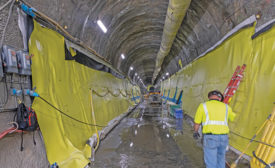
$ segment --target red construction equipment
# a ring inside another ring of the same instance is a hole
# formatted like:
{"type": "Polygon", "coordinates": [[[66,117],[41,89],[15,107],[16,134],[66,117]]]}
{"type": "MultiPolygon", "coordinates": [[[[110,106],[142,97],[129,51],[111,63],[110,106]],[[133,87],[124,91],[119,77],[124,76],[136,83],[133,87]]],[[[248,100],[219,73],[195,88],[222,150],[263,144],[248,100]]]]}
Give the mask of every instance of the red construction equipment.
{"type": "Polygon", "coordinates": [[[223,102],[227,104],[229,104],[231,100],[233,95],[234,95],[236,91],[239,86],[240,82],[241,81],[243,77],[243,73],[246,67],[246,63],[245,65],[244,63],[240,69],[240,66],[237,66],[237,67],[227,87],[225,90],[224,94],[224,98],[223,102]]]}

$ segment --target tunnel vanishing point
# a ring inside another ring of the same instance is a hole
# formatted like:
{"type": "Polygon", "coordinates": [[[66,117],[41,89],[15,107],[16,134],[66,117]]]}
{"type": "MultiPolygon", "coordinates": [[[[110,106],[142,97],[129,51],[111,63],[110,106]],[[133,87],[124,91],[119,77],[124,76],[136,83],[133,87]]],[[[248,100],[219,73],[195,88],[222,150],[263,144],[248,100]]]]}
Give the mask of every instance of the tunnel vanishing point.
{"type": "Polygon", "coordinates": [[[83,168],[93,167],[150,168],[205,167],[206,146],[205,122],[199,127],[197,140],[193,138],[193,128],[195,115],[200,104],[209,100],[208,93],[213,90],[220,90],[224,97],[223,103],[228,104],[236,115],[234,121],[226,123],[230,131],[226,134],[229,138],[229,143],[226,149],[225,167],[243,167],[262,168],[275,166],[275,17],[275,0],[269,0],[0,0],[0,149],[0,168],[83,168]]]}

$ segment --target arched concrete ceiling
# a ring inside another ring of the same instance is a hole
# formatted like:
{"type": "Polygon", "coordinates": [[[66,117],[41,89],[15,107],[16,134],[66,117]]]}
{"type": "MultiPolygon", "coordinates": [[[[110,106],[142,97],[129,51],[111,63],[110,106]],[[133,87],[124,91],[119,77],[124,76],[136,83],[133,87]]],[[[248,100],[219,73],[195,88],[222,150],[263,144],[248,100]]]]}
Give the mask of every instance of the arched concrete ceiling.
{"type": "MultiPolygon", "coordinates": [[[[85,0],[81,1],[75,0],[51,0],[51,3],[39,0],[41,4],[34,0],[30,1],[30,3],[35,4],[38,9],[43,11],[52,18],[56,20],[63,26],[67,26],[70,33],[74,36],[80,39],[86,43],[98,53],[109,61],[124,74],[128,74],[130,66],[133,66],[135,72],[137,72],[145,83],[152,83],[147,76],[152,76],[154,69],[155,63],[154,61],[160,46],[161,38],[168,4],[168,0],[159,0],[155,1],[147,0],[85,0]],[[105,35],[98,26],[96,22],[99,18],[102,21],[108,30],[105,35]],[[127,57],[123,61],[120,56],[122,53],[127,57]],[[49,11],[44,7],[52,8],[53,11],[49,11]]],[[[130,72],[130,76],[132,79],[132,75],[130,72]]]]}
{"type": "MultiPolygon", "coordinates": [[[[63,26],[67,26],[70,33],[74,36],[82,40],[102,56],[112,63],[112,65],[133,79],[136,71],[146,85],[151,83],[153,74],[155,67],[156,57],[160,47],[165,19],[169,0],[69,0],[26,0],[36,8],[58,22],[63,26]],[[96,22],[98,19],[102,20],[108,30],[106,34],[101,31],[96,22]],[[123,61],[120,56],[122,53],[127,57],[123,61]],[[128,70],[131,65],[135,69],[132,71],[128,70]]],[[[178,61],[180,58],[184,67],[185,66],[218,41],[230,30],[245,19],[254,14],[260,13],[263,17],[258,21],[257,26],[262,24],[274,18],[275,14],[274,10],[275,6],[275,1],[269,0],[192,0],[189,8],[174,41],[169,54],[165,58],[161,67],[162,67],[157,79],[158,80],[167,72],[173,74],[179,70],[178,61]]]]}
{"type": "Polygon", "coordinates": [[[181,60],[183,66],[187,65],[213,45],[223,37],[224,35],[241,22],[252,15],[260,14],[261,18],[257,22],[256,28],[257,27],[275,18],[275,13],[273,12],[275,8],[275,1],[269,0],[192,0],[189,8],[178,32],[171,48],[170,52],[163,62],[161,70],[159,74],[158,79],[160,79],[167,72],[173,74],[179,70],[180,68],[178,64],[179,59],[181,60]]]}

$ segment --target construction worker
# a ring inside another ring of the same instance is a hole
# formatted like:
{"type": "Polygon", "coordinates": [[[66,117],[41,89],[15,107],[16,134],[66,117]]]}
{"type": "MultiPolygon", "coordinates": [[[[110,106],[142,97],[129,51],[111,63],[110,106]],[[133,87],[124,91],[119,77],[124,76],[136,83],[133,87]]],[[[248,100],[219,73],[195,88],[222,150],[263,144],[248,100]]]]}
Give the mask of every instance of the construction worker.
{"type": "Polygon", "coordinates": [[[236,113],[233,113],[231,107],[223,103],[223,96],[221,92],[217,90],[215,90],[208,93],[208,97],[209,101],[206,102],[199,105],[194,120],[194,132],[193,137],[197,140],[200,136],[198,132],[201,122],[202,124],[203,141],[204,159],[207,168],[225,168],[225,158],[226,148],[228,145],[228,135],[229,131],[228,124],[228,119],[233,122],[236,113]]]}

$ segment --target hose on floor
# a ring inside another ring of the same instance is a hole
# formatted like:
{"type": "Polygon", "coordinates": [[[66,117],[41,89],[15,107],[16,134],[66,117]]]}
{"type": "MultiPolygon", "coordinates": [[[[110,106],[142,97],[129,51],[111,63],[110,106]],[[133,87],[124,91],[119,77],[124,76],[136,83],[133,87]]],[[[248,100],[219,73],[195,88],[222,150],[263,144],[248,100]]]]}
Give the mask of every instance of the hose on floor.
{"type": "Polygon", "coordinates": [[[19,132],[17,133],[24,132],[22,130],[18,130],[18,124],[16,122],[12,122],[7,125],[16,125],[14,126],[13,126],[0,133],[0,140],[6,136],[8,134],[14,133],[15,132],[19,132]]]}

